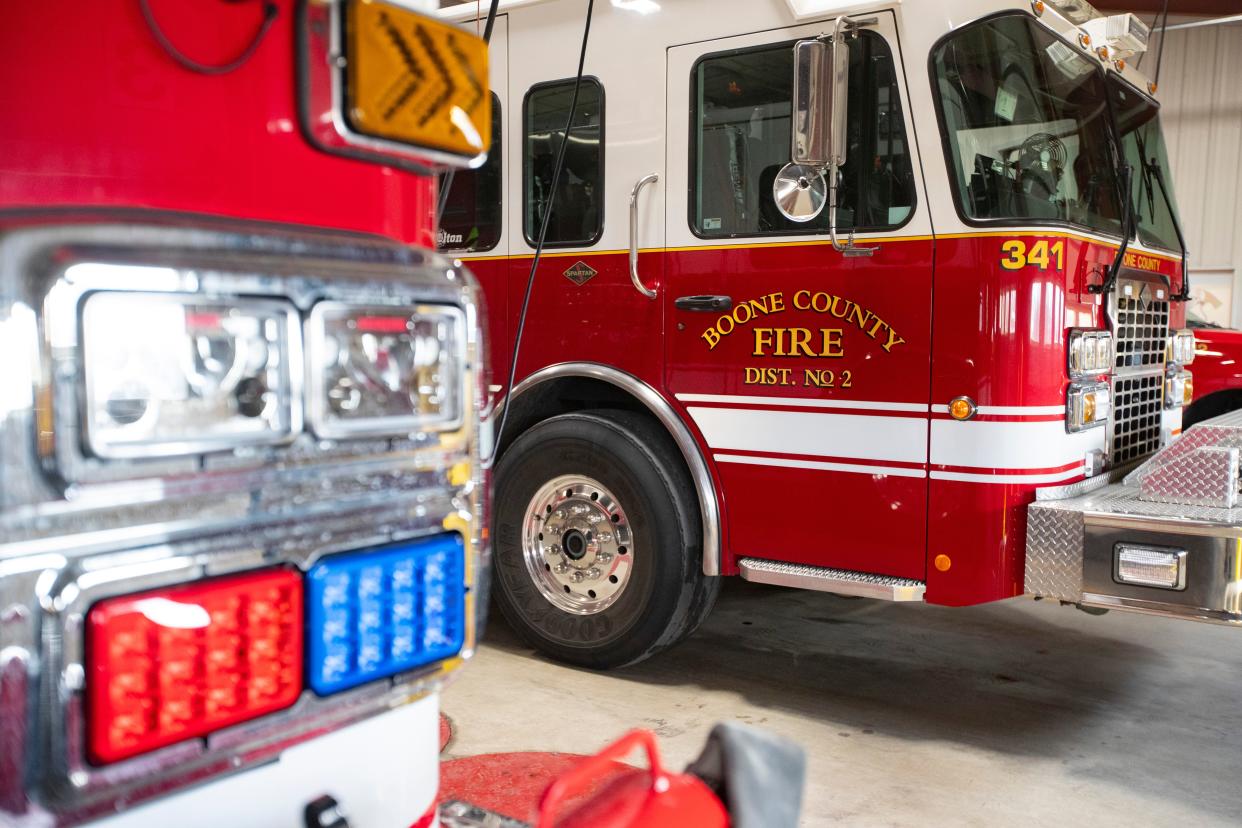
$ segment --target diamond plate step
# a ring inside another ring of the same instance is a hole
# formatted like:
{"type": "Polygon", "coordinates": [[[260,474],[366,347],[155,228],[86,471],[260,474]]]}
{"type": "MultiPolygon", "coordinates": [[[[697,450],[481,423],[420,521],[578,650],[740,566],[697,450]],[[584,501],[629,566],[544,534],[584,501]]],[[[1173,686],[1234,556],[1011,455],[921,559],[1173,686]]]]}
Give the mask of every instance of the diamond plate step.
{"type": "Polygon", "coordinates": [[[741,577],[753,582],[894,601],[922,601],[926,583],[914,580],[861,572],[755,558],[743,558],[738,561],[741,577]]]}

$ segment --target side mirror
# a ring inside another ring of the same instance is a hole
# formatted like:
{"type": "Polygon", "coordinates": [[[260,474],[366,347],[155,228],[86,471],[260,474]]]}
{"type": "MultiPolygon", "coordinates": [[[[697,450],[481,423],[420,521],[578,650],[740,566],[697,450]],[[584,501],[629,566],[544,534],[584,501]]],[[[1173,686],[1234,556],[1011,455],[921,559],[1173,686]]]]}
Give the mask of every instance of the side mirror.
{"type": "Polygon", "coordinates": [[[849,51],[839,24],[837,30],[827,43],[820,39],[800,41],[794,46],[794,64],[792,158],[794,164],[824,168],[844,165],[846,158],[846,120],[848,87],[849,51]]]}

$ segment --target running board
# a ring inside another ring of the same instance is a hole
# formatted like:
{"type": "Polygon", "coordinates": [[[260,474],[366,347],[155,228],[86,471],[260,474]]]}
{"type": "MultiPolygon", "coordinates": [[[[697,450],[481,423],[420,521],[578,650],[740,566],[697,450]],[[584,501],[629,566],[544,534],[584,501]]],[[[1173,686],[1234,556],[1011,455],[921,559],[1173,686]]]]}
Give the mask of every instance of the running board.
{"type": "Polygon", "coordinates": [[[753,582],[892,601],[923,601],[925,582],[908,579],[860,572],[754,558],[742,558],[738,562],[741,577],[753,582]]]}

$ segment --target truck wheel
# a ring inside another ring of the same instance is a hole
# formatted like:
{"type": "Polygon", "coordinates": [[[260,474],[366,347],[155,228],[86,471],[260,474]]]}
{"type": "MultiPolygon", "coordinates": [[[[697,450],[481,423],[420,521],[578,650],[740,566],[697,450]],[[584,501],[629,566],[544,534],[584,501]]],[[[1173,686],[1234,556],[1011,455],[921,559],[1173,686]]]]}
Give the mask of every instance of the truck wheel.
{"type": "Polygon", "coordinates": [[[531,646],[555,659],[599,670],[640,662],[686,637],[707,616],[719,590],[719,579],[701,574],[701,524],[692,483],[676,448],[663,430],[650,419],[627,411],[561,414],[536,425],[517,438],[501,458],[496,476],[494,581],[499,605],[507,620],[531,646]]]}

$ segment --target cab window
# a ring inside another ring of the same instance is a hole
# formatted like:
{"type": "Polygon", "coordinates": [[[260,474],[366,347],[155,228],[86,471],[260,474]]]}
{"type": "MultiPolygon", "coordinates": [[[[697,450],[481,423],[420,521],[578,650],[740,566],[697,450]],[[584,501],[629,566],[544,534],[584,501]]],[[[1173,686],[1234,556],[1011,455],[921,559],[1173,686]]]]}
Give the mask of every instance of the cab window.
{"type": "Polygon", "coordinates": [[[1097,62],[1067,44],[1023,14],[1012,14],[969,25],[946,37],[932,52],[932,71],[959,211],[967,221],[1016,223],[1049,222],[1072,224],[1119,235],[1121,214],[1107,88],[1097,62]]]}
{"type": "Polygon", "coordinates": [[[447,195],[441,195],[444,207],[437,230],[437,248],[442,251],[482,252],[495,248],[499,241],[502,229],[502,122],[500,100],[492,93],[492,125],[491,148],[484,164],[476,170],[458,170],[451,174],[446,173],[439,176],[439,187],[449,186],[447,195]]]}
{"type": "MultiPolygon", "coordinates": [[[[690,227],[700,237],[731,237],[823,233],[828,227],[828,210],[809,223],[790,222],[778,212],[771,190],[778,171],[790,161],[793,42],[759,48],[708,55],[697,63],[692,74],[692,117],[690,227]]],[[[847,160],[841,171],[838,217],[839,229],[882,230],[904,225],[914,206],[914,181],[891,51],[882,36],[863,31],[851,45],[847,160]]]]}
{"type": "Polygon", "coordinates": [[[582,78],[573,124],[562,170],[555,193],[551,192],[556,158],[565,137],[564,132],[574,92],[574,80],[559,81],[537,85],[528,92],[524,105],[523,160],[523,225],[525,238],[532,247],[536,245],[545,214],[551,211],[545,243],[547,247],[584,246],[596,243],[603,232],[603,174],[604,96],[602,87],[595,78],[582,78]]]}

